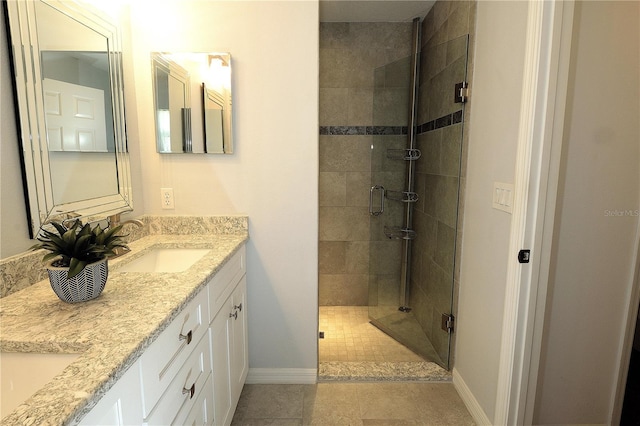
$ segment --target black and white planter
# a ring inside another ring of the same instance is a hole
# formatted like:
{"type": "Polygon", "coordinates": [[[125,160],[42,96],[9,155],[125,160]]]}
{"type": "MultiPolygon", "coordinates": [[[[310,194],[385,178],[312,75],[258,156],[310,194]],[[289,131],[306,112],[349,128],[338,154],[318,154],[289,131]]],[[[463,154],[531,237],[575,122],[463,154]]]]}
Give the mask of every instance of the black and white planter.
{"type": "Polygon", "coordinates": [[[69,268],[52,266],[51,262],[47,265],[47,269],[51,286],[53,290],[60,299],[68,303],[75,303],[82,302],[94,299],[98,297],[104,289],[108,276],[108,267],[107,258],[103,259],[87,265],[80,273],[71,279],[67,278],[69,268]]]}

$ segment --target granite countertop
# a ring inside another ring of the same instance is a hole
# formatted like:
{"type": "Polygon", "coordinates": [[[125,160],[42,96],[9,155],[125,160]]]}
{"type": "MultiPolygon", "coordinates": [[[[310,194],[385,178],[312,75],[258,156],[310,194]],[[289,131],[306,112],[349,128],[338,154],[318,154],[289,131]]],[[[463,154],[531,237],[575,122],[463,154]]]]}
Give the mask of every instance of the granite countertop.
{"type": "Polygon", "coordinates": [[[74,353],[81,355],[60,374],[2,420],[2,425],[63,425],[77,423],[140,356],[171,321],[248,238],[248,234],[226,235],[151,235],[130,243],[131,252],[118,258],[109,260],[109,278],[104,291],[97,299],[77,304],[68,304],[58,299],[46,279],[0,300],[0,350],[7,352],[74,353]],[[207,248],[212,250],[187,270],[179,273],[148,273],[118,272],[118,267],[157,247],[174,248],[207,248]]]}

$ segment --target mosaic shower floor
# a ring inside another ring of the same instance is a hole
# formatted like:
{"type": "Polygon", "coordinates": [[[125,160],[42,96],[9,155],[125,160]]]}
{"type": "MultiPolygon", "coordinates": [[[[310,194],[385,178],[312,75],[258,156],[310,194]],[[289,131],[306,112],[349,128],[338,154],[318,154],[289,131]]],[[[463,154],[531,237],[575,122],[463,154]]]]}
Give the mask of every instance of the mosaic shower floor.
{"type": "Polygon", "coordinates": [[[451,381],[450,373],[435,363],[427,361],[369,323],[367,306],[320,306],[319,330],[324,333],[324,338],[319,340],[319,381],[451,381]]]}

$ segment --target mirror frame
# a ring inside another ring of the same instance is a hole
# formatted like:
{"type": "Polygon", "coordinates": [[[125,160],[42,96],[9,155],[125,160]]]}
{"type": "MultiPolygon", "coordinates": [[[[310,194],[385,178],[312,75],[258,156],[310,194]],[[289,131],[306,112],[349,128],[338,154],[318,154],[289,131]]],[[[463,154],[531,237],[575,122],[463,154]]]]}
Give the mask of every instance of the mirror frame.
{"type": "Polygon", "coordinates": [[[183,152],[191,152],[192,148],[190,145],[191,139],[190,134],[191,128],[191,124],[189,119],[191,103],[191,83],[190,76],[187,70],[183,68],[176,63],[167,59],[164,53],[160,52],[151,52],[152,66],[153,95],[154,103],[154,110],[156,141],[155,140],[157,152],[163,154],[177,152],[170,149],[167,151],[162,148],[163,145],[161,139],[158,103],[159,103],[158,97],[159,85],[157,74],[158,70],[164,71],[168,77],[178,81],[185,86],[183,93],[182,100],[185,107],[182,108],[182,127],[181,125],[182,137],[180,141],[183,152]]]}
{"type": "Polygon", "coordinates": [[[130,166],[125,126],[122,55],[122,49],[119,28],[104,17],[100,11],[89,5],[67,0],[37,0],[33,1],[13,1],[3,2],[9,28],[9,44],[14,82],[14,97],[17,105],[18,129],[21,148],[22,168],[30,236],[34,239],[42,226],[54,220],[60,221],[76,217],[87,217],[91,220],[98,220],[113,214],[133,210],[130,166]],[[39,47],[37,34],[35,6],[38,2],[47,4],[68,17],[86,26],[105,37],[108,47],[109,73],[113,110],[116,167],[118,186],[118,194],[103,196],[61,204],[54,203],[49,161],[39,47]]]}
{"type": "Polygon", "coordinates": [[[228,155],[234,153],[233,118],[233,101],[232,88],[233,84],[232,57],[231,52],[213,51],[199,51],[195,52],[177,51],[152,51],[150,55],[152,87],[153,88],[156,151],[160,154],[223,154],[228,155]],[[158,118],[158,88],[157,69],[162,69],[179,81],[187,86],[184,95],[185,107],[182,112],[182,139],[179,144],[172,140],[171,147],[181,145],[182,149],[165,150],[165,146],[161,141],[161,131],[158,118]],[[216,92],[222,103],[222,117],[220,130],[222,138],[222,146],[218,149],[212,149],[212,145],[207,141],[206,120],[206,90],[212,87],[204,82],[204,73],[198,72],[201,68],[202,62],[207,60],[210,65],[212,59],[220,59],[227,70],[228,76],[225,80],[223,93],[216,92]]]}

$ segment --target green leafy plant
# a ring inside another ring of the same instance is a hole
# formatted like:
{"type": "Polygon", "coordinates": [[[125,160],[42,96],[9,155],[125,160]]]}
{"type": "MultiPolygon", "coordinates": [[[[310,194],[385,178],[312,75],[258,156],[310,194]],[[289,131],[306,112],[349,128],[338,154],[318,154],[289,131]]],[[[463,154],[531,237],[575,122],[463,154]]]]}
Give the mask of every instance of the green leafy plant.
{"type": "Polygon", "coordinates": [[[43,257],[43,262],[58,258],[51,265],[58,267],[69,267],[67,278],[72,278],[77,275],[89,264],[111,256],[115,255],[114,249],[118,247],[127,248],[121,235],[116,234],[121,230],[122,226],[104,229],[98,224],[93,228],[88,224],[82,225],[81,220],[76,220],[71,227],[67,227],[62,223],[50,222],[57,232],[42,229],[41,234],[36,238],[40,242],[31,247],[32,250],[44,249],[50,252],[43,257]]]}

